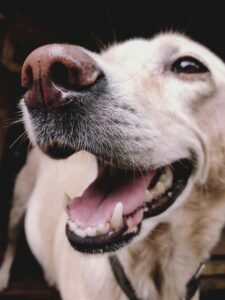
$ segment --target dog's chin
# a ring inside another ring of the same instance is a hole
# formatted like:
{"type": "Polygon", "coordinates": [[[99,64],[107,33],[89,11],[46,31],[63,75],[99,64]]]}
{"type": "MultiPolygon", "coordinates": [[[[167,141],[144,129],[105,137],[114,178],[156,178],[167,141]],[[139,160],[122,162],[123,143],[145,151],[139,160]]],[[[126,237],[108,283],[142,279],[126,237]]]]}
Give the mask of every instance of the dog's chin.
{"type": "Polygon", "coordinates": [[[69,241],[73,248],[81,252],[90,254],[111,252],[115,251],[129,243],[140,234],[143,221],[160,215],[167,211],[174,204],[178,198],[184,194],[190,178],[193,172],[193,166],[190,159],[181,159],[165,166],[147,171],[122,170],[111,166],[108,162],[101,162],[99,169],[99,173],[97,177],[84,192],[82,196],[70,199],[66,199],[67,204],[68,222],[66,226],[66,234],[69,241]]]}

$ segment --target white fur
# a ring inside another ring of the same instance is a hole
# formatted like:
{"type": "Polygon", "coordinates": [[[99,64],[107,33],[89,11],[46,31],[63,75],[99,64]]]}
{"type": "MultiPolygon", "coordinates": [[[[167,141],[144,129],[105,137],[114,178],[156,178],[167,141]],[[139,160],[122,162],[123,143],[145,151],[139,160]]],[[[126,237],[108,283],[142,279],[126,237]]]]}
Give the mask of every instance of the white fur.
{"type": "MultiPolygon", "coordinates": [[[[128,104],[135,108],[136,115],[129,117],[130,126],[123,128],[123,133],[131,137],[139,135],[141,142],[136,142],[137,151],[129,157],[135,164],[139,163],[146,168],[162,166],[184,157],[190,157],[190,150],[195,153],[198,165],[184,192],[170,209],[161,215],[144,220],[141,233],[135,242],[117,252],[126,272],[141,299],[164,300],[179,300],[184,297],[186,284],[195,272],[202,260],[206,259],[219,237],[220,231],[224,224],[225,206],[224,166],[225,156],[224,114],[225,110],[225,67],[222,61],[207,49],[185,37],[175,34],[167,34],[158,36],[151,40],[134,39],[111,47],[100,55],[88,52],[103,70],[107,77],[110,90],[113,94],[117,105],[128,104]],[[211,74],[178,75],[171,71],[171,64],[178,58],[184,56],[192,56],[198,59],[209,68],[211,74]],[[162,287],[158,290],[153,279],[158,265],[163,274],[162,287]],[[139,127],[132,125],[139,123],[139,127]]],[[[34,170],[33,161],[37,164],[34,173],[29,173],[29,178],[33,177],[32,191],[25,195],[22,188],[26,182],[21,174],[18,179],[15,193],[22,199],[27,198],[28,202],[25,225],[27,239],[32,251],[42,266],[48,281],[59,289],[63,300],[84,299],[127,299],[113,278],[106,255],[90,256],[82,255],[74,251],[70,246],[65,235],[65,226],[67,217],[63,209],[64,192],[73,197],[80,194],[96,176],[96,159],[88,153],[78,153],[62,161],[54,161],[35,148],[22,172],[34,170]]],[[[35,131],[26,108],[22,103],[26,127],[30,138],[35,145],[35,131]]],[[[127,118],[126,112],[120,112],[115,104],[113,112],[123,118],[127,118]]],[[[109,107],[104,108],[109,115],[113,104],[109,103],[109,107]]]]}

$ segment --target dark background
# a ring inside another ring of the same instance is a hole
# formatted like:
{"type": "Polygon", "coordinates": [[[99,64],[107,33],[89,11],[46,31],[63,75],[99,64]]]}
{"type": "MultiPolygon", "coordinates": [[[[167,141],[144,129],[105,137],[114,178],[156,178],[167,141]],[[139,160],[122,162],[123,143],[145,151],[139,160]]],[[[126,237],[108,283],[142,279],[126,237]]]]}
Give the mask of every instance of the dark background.
{"type": "Polygon", "coordinates": [[[225,24],[224,9],[212,1],[207,4],[207,1],[180,1],[176,4],[172,1],[85,1],[70,1],[66,0],[58,1],[43,1],[5,0],[0,2],[0,6],[2,6],[6,16],[6,23],[14,22],[16,14],[24,17],[29,25],[21,30],[22,24],[15,29],[18,34],[15,39],[24,39],[24,42],[32,48],[32,43],[37,44],[42,44],[48,42],[67,42],[79,44],[94,50],[98,50],[100,45],[135,37],[150,37],[155,34],[162,31],[174,30],[185,33],[207,46],[223,58],[225,57],[224,33],[225,24]],[[19,36],[23,33],[23,37],[19,36]]]}
{"type": "MultiPolygon", "coordinates": [[[[37,47],[47,43],[71,43],[80,45],[94,51],[100,51],[101,48],[116,42],[122,41],[128,38],[141,37],[151,38],[155,34],[165,31],[177,31],[185,34],[205,45],[225,60],[225,19],[223,7],[212,1],[208,3],[197,1],[193,2],[187,1],[180,1],[176,3],[171,1],[100,1],[71,1],[65,0],[59,1],[13,0],[0,0],[0,262],[3,255],[7,239],[7,231],[8,213],[10,208],[12,192],[15,177],[25,161],[27,150],[27,141],[18,140],[14,145],[13,143],[23,131],[22,125],[8,126],[11,121],[16,119],[18,102],[23,92],[20,86],[20,69],[23,62],[28,53],[37,47]]],[[[13,267],[13,274],[9,289],[0,295],[0,300],[11,299],[57,299],[56,293],[47,287],[44,282],[41,271],[28,249],[22,231],[16,261],[13,267]]],[[[225,299],[223,285],[225,278],[225,273],[205,280],[202,285],[205,291],[201,299],[225,299]]],[[[214,254],[216,261],[225,259],[225,245],[214,254]]]]}

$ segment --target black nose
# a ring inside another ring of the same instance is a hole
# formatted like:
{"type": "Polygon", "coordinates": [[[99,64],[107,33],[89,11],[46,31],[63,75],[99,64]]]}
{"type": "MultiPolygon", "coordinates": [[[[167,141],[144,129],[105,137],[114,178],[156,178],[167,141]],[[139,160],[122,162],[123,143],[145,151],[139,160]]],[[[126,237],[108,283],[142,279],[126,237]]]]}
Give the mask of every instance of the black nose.
{"type": "Polygon", "coordinates": [[[22,86],[27,89],[27,91],[24,97],[25,103],[28,108],[39,108],[43,107],[46,109],[57,108],[65,104],[69,99],[68,95],[72,92],[74,93],[87,90],[92,86],[95,85],[98,79],[104,75],[101,70],[97,65],[95,61],[82,48],[77,46],[52,44],[40,47],[31,53],[24,62],[22,70],[22,86]]]}

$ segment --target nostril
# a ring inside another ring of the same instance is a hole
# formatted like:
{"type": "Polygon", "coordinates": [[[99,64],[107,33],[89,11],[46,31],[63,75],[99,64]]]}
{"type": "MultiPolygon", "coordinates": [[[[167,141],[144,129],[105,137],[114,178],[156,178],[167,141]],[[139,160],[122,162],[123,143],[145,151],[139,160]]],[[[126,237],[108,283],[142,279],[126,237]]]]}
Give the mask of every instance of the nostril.
{"type": "Polygon", "coordinates": [[[22,87],[28,89],[30,89],[32,87],[33,83],[33,71],[31,66],[29,64],[25,69],[24,71],[23,69],[22,78],[22,87]]]}
{"type": "Polygon", "coordinates": [[[88,62],[83,63],[81,62],[77,63],[68,61],[64,62],[58,61],[54,61],[50,67],[49,75],[53,83],[61,89],[77,91],[83,91],[87,90],[92,86],[97,83],[98,80],[103,77],[103,73],[93,64],[88,62]]]}
{"type": "Polygon", "coordinates": [[[73,66],[67,66],[60,62],[54,62],[51,67],[50,70],[50,75],[51,79],[54,84],[62,89],[68,90],[81,91],[86,89],[88,87],[83,86],[80,81],[80,78],[82,71],[79,67],[73,66]]]}
{"type": "Polygon", "coordinates": [[[54,62],[56,63],[53,63],[50,69],[50,76],[53,83],[61,88],[70,89],[72,88],[71,81],[70,83],[69,76],[69,72],[66,66],[63,64],[59,62],[54,62]]]}

